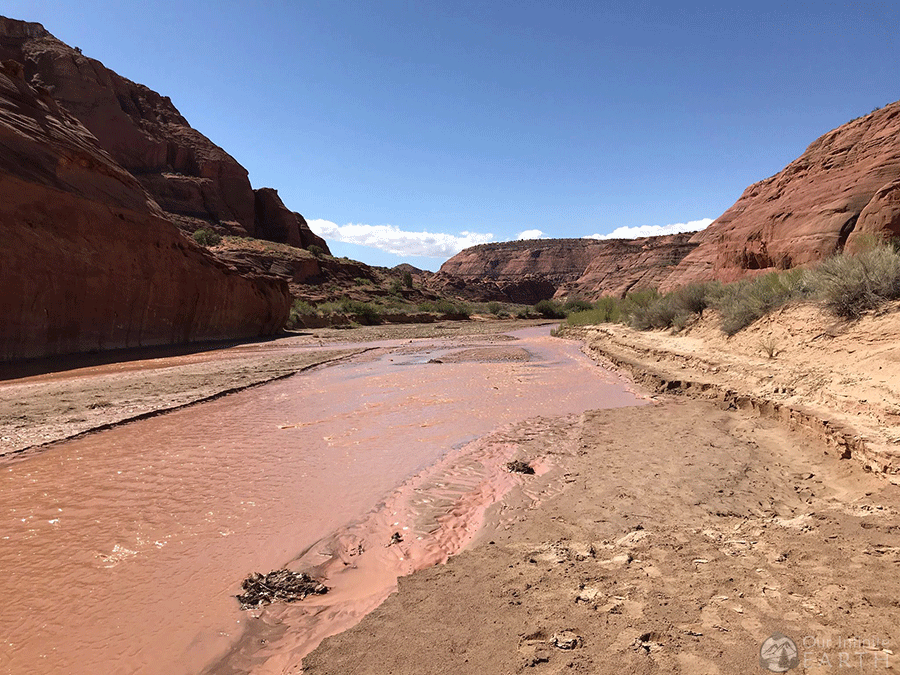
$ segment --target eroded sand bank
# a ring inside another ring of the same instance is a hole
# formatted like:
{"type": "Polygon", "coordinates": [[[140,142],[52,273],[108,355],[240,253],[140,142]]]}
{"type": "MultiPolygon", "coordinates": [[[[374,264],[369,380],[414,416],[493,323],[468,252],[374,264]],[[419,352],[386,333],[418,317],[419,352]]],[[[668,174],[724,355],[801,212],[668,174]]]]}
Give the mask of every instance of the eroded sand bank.
{"type": "MultiPolygon", "coordinates": [[[[0,615],[2,672],[133,672],[166,675],[212,672],[277,672],[294,664],[323,637],[353,624],[394,589],[397,576],[445,559],[470,542],[489,508],[517,485],[504,463],[515,458],[522,423],[543,426],[541,420],[601,406],[640,405],[647,401],[629,390],[621,377],[597,367],[572,344],[551,338],[548,326],[507,335],[383,339],[348,348],[363,352],[270,384],[12,456],[4,460],[0,474],[0,567],[7,570],[7,591],[16,598],[17,612],[0,615]],[[241,611],[235,596],[245,575],[287,565],[322,576],[333,592],[289,607],[272,606],[251,612],[241,611]]],[[[109,395],[106,386],[119,383],[106,372],[70,373],[48,378],[44,399],[52,406],[54,386],[82,396],[109,395]]],[[[195,363],[128,365],[152,393],[169,391],[180,375],[190,385],[195,363]]],[[[264,346],[276,360],[288,359],[292,350],[312,349],[314,356],[342,347],[308,335],[311,345],[264,346]]],[[[212,381],[219,370],[228,378],[241,361],[229,350],[218,361],[209,353],[197,358],[212,381]]],[[[552,461],[535,467],[547,474],[552,461]]]]}
{"type": "MultiPolygon", "coordinates": [[[[639,333],[614,325],[579,333],[600,362],[619,365],[655,395],[653,406],[592,412],[573,418],[547,420],[538,437],[519,439],[520,455],[533,461],[555,451],[561,489],[534,508],[528,498],[510,498],[473,546],[443,565],[401,579],[399,590],[355,628],[326,640],[303,661],[307,674],[520,673],[742,673],[759,671],[760,645],[775,632],[792,637],[798,649],[796,673],[875,672],[894,667],[900,617],[900,493],[894,481],[897,391],[896,312],[867,318],[858,324],[840,325],[807,306],[765,320],[730,342],[720,335],[711,316],[686,334],[639,333]]],[[[538,493],[548,475],[534,481],[531,492],[538,493]]]]}

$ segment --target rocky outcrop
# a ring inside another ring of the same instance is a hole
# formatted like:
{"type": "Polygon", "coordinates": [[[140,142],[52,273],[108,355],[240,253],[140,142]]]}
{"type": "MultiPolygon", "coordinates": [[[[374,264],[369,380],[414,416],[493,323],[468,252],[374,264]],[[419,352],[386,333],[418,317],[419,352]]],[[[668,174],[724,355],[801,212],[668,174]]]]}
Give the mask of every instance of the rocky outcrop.
{"type": "Polygon", "coordinates": [[[560,288],[556,294],[595,300],[604,295],[624,296],[629,290],[643,288],[657,288],[697,246],[691,241],[693,233],[678,234],[629,240],[605,240],[581,276],[575,281],[560,288]]]}
{"type": "Polygon", "coordinates": [[[299,213],[288,211],[274,188],[261,188],[254,191],[257,234],[259,238],[299,248],[308,248],[314,245],[327,254],[329,250],[324,239],[313,233],[304,218],[299,213]]]}
{"type": "Polygon", "coordinates": [[[732,280],[765,272],[810,264],[847,248],[852,251],[868,239],[865,235],[892,236],[900,232],[900,101],[848,123],[826,134],[811,144],[803,155],[772,177],[748,187],[737,202],[705,230],[696,234],[692,240],[697,246],[663,284],[663,288],[672,288],[694,281],[709,279],[732,280]]]}
{"type": "MultiPolygon", "coordinates": [[[[183,236],[132,174],[116,163],[87,128],[54,101],[48,90],[30,87],[22,65],[8,60],[0,71],[0,236],[4,243],[0,277],[0,358],[10,360],[78,352],[228,338],[247,338],[270,334],[282,328],[291,303],[285,282],[269,278],[241,275],[183,236]]],[[[37,33],[32,23],[19,28],[37,33]]]]}
{"type": "Polygon", "coordinates": [[[431,287],[472,300],[497,300],[529,304],[554,297],[577,297],[592,300],[604,295],[622,295],[632,288],[657,286],[696,245],[690,243],[691,233],[627,240],[557,239],[503,242],[479,245],[466,249],[444,263],[438,275],[428,281],[431,287]]]}
{"type": "Polygon", "coordinates": [[[39,90],[47,92],[91,132],[116,163],[132,173],[173,222],[188,231],[209,227],[225,233],[262,238],[304,247],[314,244],[328,251],[325,242],[312,233],[302,216],[287,209],[274,191],[269,189],[253,190],[246,170],[230,155],[188,124],[169,98],[125,78],[55,38],[39,24],[0,17],[0,60],[13,59],[23,64],[26,80],[39,90]]]}

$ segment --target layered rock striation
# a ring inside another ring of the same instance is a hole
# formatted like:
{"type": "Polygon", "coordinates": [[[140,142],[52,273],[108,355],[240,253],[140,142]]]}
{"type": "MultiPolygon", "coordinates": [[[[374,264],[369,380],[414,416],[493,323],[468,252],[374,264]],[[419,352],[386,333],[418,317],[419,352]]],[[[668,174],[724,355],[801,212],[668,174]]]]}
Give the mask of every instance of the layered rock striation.
{"type": "MultiPolygon", "coordinates": [[[[0,272],[0,359],[11,360],[79,352],[229,338],[247,338],[270,334],[282,328],[291,303],[286,282],[267,277],[243,276],[185,237],[146,191],[142,182],[116,162],[92,133],[52,97],[48,89],[32,87],[21,63],[7,60],[0,69],[0,234],[5,246],[0,272]]],[[[18,29],[39,32],[32,23],[18,29]]]]}
{"type": "Polygon", "coordinates": [[[251,187],[247,170],[225,151],[188,124],[169,98],[125,78],[55,38],[39,24],[0,17],[0,60],[12,59],[22,64],[26,81],[42,92],[46,92],[85,126],[114,161],[133,175],[173,222],[190,232],[203,227],[237,235],[255,237],[306,248],[313,244],[327,251],[327,244],[310,230],[302,216],[286,208],[274,190],[267,188],[255,190],[251,187]]]}
{"type": "Polygon", "coordinates": [[[475,300],[499,300],[529,304],[554,297],[577,297],[593,300],[603,295],[622,295],[633,288],[658,286],[695,247],[690,241],[692,235],[688,233],[630,240],[557,239],[502,242],[479,245],[464,250],[446,262],[430,283],[475,300]]]}
{"type": "Polygon", "coordinates": [[[709,279],[729,281],[770,271],[806,265],[847,249],[852,252],[872,237],[900,236],[900,102],[896,102],[837,128],[814,141],[801,156],[776,175],[748,187],[734,205],[702,232],[697,233],[692,240],[696,247],[664,282],[663,288],[673,288],[690,282],[709,279]]]}

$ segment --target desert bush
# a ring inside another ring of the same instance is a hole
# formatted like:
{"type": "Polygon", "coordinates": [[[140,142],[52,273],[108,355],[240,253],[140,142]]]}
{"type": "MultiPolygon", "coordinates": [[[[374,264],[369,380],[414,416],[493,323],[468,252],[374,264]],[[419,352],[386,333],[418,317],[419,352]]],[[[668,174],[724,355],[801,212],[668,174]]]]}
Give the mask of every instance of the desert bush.
{"type": "Polygon", "coordinates": [[[777,342],[774,337],[770,336],[760,340],[759,346],[768,357],[770,359],[774,358],[777,354],[779,350],[778,349],[777,342]]]}
{"type": "Polygon", "coordinates": [[[571,298],[566,301],[562,308],[567,314],[575,312],[579,312],[591,310],[594,306],[589,302],[580,298],[571,298]]]}
{"type": "Polygon", "coordinates": [[[376,325],[380,323],[382,318],[380,309],[372,303],[357,301],[348,299],[344,299],[339,304],[340,311],[345,314],[350,315],[360,323],[366,325],[376,325]]]}
{"type": "Polygon", "coordinates": [[[715,300],[721,292],[721,284],[717,282],[703,282],[686,285],[672,292],[673,302],[680,314],[691,314],[702,315],[703,311],[712,306],[715,300]]]}
{"type": "Polygon", "coordinates": [[[433,312],[446,315],[453,315],[469,317],[472,311],[470,306],[462,302],[456,302],[446,299],[441,299],[434,301],[428,301],[418,304],[419,311],[428,312],[433,312]]]}
{"type": "Polygon", "coordinates": [[[487,308],[488,312],[496,316],[500,316],[500,313],[504,311],[504,306],[499,302],[493,301],[488,303],[487,308]]]}
{"type": "Polygon", "coordinates": [[[307,249],[314,257],[319,258],[323,257],[325,254],[325,250],[321,247],[315,244],[309,245],[307,249]]]}
{"type": "Polygon", "coordinates": [[[900,298],[900,255],[890,245],[880,245],[853,255],[839,255],[826,260],[812,272],[812,285],[816,288],[825,308],[841,318],[856,319],[868,310],[875,309],[888,300],[900,298]]]}
{"type": "Polygon", "coordinates": [[[544,318],[551,319],[561,319],[566,317],[566,313],[560,303],[556,301],[546,299],[540,301],[534,305],[534,312],[544,318]]]}
{"type": "Polygon", "coordinates": [[[196,230],[193,234],[193,239],[200,245],[205,247],[216,246],[221,242],[222,238],[219,234],[208,228],[203,228],[196,230]]]}
{"type": "Polygon", "coordinates": [[[409,270],[405,270],[402,275],[402,281],[405,287],[409,289],[413,289],[413,278],[412,274],[409,270]]]}
{"type": "Polygon", "coordinates": [[[295,328],[300,324],[303,317],[310,317],[319,315],[317,308],[308,302],[301,299],[295,299],[290,311],[288,320],[286,324],[286,328],[295,328]]]}
{"type": "Polygon", "coordinates": [[[751,280],[741,281],[725,285],[717,299],[715,305],[721,316],[721,329],[729,336],[733,335],[756,320],[782,306],[791,300],[801,297],[796,281],[800,277],[796,274],[782,274],[773,272],[751,280]]]}
{"type": "Polygon", "coordinates": [[[579,311],[570,313],[567,318],[567,324],[572,326],[595,325],[605,323],[615,323],[620,321],[621,315],[620,307],[623,301],[621,299],[610,296],[603,296],[588,309],[583,311],[579,311]]]}

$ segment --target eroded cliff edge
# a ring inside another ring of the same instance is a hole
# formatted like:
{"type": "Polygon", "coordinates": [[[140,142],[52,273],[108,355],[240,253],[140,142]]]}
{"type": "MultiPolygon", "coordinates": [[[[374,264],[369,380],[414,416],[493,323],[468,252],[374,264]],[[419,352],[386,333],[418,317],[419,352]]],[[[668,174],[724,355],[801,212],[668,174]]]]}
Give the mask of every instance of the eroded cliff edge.
{"type": "Polygon", "coordinates": [[[271,334],[283,326],[291,302],[285,282],[257,275],[245,275],[219,261],[180,233],[136,178],[113,160],[93,135],[44,88],[30,85],[22,64],[7,59],[0,70],[0,236],[4,242],[4,255],[0,273],[0,309],[4,318],[0,331],[0,358],[11,360],[79,352],[229,338],[248,338],[271,334]]]}
{"type": "Polygon", "coordinates": [[[675,268],[696,246],[691,240],[692,233],[627,240],[555,239],[501,242],[478,245],[464,250],[443,264],[439,273],[430,283],[444,291],[455,290],[458,294],[468,289],[473,299],[502,300],[513,302],[531,303],[554,297],[578,297],[593,300],[603,295],[621,295],[634,288],[656,287],[673,272],[675,268]]]}
{"type": "Polygon", "coordinates": [[[632,240],[606,240],[568,239],[493,243],[472,247],[451,258],[442,268],[444,286],[468,286],[470,292],[494,293],[500,299],[528,302],[544,297],[574,295],[592,300],[604,294],[620,295],[634,287],[657,287],[667,291],[692,282],[710,280],[732,281],[773,271],[812,264],[846,249],[854,252],[873,238],[900,237],[900,102],[895,102],[836,128],[814,141],[800,157],[775,175],[749,186],[737,202],[702,232],[632,240]]]}
{"type": "Polygon", "coordinates": [[[12,59],[23,64],[25,81],[49,94],[88,129],[114,161],[134,176],[172,222],[189,232],[202,228],[214,229],[220,233],[254,237],[303,248],[315,245],[328,252],[327,243],[312,232],[301,214],[289,210],[272,188],[252,189],[246,169],[225,151],[191,126],[169,99],[143,85],[130,81],[54,37],[40,24],[0,17],[0,60],[12,59]]]}

